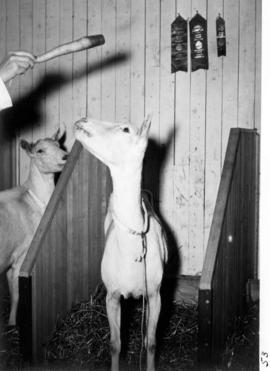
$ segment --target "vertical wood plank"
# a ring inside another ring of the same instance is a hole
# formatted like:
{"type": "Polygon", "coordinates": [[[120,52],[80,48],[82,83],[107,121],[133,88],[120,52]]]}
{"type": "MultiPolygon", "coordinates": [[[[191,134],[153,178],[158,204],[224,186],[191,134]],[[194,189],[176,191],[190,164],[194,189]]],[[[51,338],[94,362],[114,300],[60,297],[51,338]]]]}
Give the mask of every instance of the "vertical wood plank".
{"type": "MultiPolygon", "coordinates": [[[[42,245],[43,249],[43,259],[39,264],[44,264],[43,272],[44,276],[43,277],[43,282],[40,282],[39,284],[43,291],[43,295],[42,316],[40,320],[42,321],[42,330],[41,334],[45,335],[49,326],[49,314],[51,309],[50,296],[51,291],[52,287],[52,283],[51,256],[52,258],[51,250],[50,237],[48,233],[44,239],[44,241],[42,245]]],[[[41,341],[39,343],[39,347],[43,346],[42,345],[41,341]]],[[[41,340],[42,335],[38,335],[41,340]]]]}
{"type": "MultiPolygon", "coordinates": [[[[91,170],[89,166],[89,185],[88,189],[89,209],[89,237],[89,260],[91,267],[88,274],[89,280],[90,289],[94,288],[95,277],[96,277],[100,269],[98,265],[98,249],[99,245],[98,236],[98,219],[100,207],[100,199],[97,193],[98,175],[99,177],[98,169],[100,166],[93,160],[91,155],[89,153],[89,160],[92,163],[91,170]],[[99,207],[96,205],[99,204],[99,207]]],[[[104,246],[100,246],[101,250],[104,246]]]]}
{"type": "Polygon", "coordinates": [[[32,331],[33,347],[32,349],[34,354],[36,354],[37,342],[37,333],[40,332],[38,327],[39,325],[38,321],[41,305],[41,291],[38,287],[38,283],[42,280],[42,276],[40,272],[40,268],[39,270],[37,263],[32,274],[32,304],[35,308],[35,310],[32,310],[32,331]]]}
{"type": "Polygon", "coordinates": [[[160,101],[160,16],[160,1],[155,1],[151,0],[145,2],[145,83],[145,114],[151,113],[153,114],[150,132],[150,138],[153,142],[149,146],[145,158],[145,164],[143,177],[144,181],[144,187],[148,189],[152,192],[154,201],[157,208],[159,203],[160,181],[160,155],[159,151],[160,121],[159,107],[160,101]]]}
{"type": "Polygon", "coordinates": [[[255,0],[240,0],[240,23],[239,46],[239,91],[238,122],[239,127],[254,129],[254,108],[255,76],[255,40],[256,42],[255,33],[255,27],[256,23],[255,12],[255,0]]]}
{"type": "MultiPolygon", "coordinates": [[[[102,31],[106,38],[106,43],[102,48],[102,67],[101,82],[102,86],[101,99],[101,119],[114,121],[116,118],[116,93],[115,89],[116,85],[116,69],[119,63],[111,63],[115,61],[121,63],[121,60],[118,61],[116,51],[116,0],[102,0],[102,31]]],[[[96,261],[101,261],[100,249],[104,250],[104,220],[106,211],[107,199],[106,191],[108,175],[108,171],[105,166],[98,162],[97,165],[97,190],[101,190],[101,194],[96,199],[97,203],[99,199],[99,204],[95,204],[95,210],[97,210],[98,216],[101,221],[96,227],[97,235],[97,239],[100,238],[100,241],[97,240],[94,256],[96,261]]],[[[92,282],[97,279],[97,276],[100,277],[100,263],[98,266],[98,271],[93,278],[92,282]]]]}
{"type": "Polygon", "coordinates": [[[254,127],[260,131],[261,125],[261,61],[262,45],[261,47],[262,39],[261,33],[262,31],[262,0],[257,0],[255,3],[255,10],[256,28],[255,30],[256,34],[255,49],[256,47],[255,66],[255,105],[254,112],[255,110],[254,127]]]}
{"type": "MultiPolygon", "coordinates": [[[[73,122],[83,117],[85,117],[86,113],[86,78],[85,74],[86,70],[86,50],[81,52],[73,54],[73,122]]],[[[75,40],[85,35],[87,31],[87,0],[82,0],[79,2],[74,2],[73,12],[74,10],[73,19],[73,37],[75,40]]]]}
{"type": "Polygon", "coordinates": [[[222,129],[222,163],[223,163],[229,136],[230,127],[237,127],[238,114],[237,110],[238,106],[238,79],[239,37],[239,0],[226,0],[224,3],[224,16],[226,23],[227,54],[224,59],[223,72],[223,106],[222,129]]]}
{"type": "Polygon", "coordinates": [[[207,73],[206,109],[206,121],[205,144],[205,195],[204,218],[204,250],[206,247],[207,243],[214,210],[215,202],[221,175],[221,148],[222,114],[222,95],[223,73],[223,59],[227,57],[218,57],[217,54],[216,27],[216,18],[220,13],[223,17],[223,0],[217,0],[208,7],[207,19],[209,20],[208,25],[208,46],[209,58],[211,62],[211,67],[207,73]]]}
{"type": "Polygon", "coordinates": [[[46,314],[48,319],[47,322],[47,328],[53,328],[53,318],[52,320],[53,315],[56,311],[57,292],[56,287],[56,278],[57,270],[55,262],[57,251],[57,233],[54,228],[57,221],[57,217],[56,219],[57,212],[56,212],[53,219],[53,226],[50,231],[47,238],[47,244],[46,248],[48,256],[49,261],[48,262],[48,274],[49,274],[47,279],[48,283],[48,294],[47,292],[48,302],[47,312],[46,314]]]}
{"type": "MultiPolygon", "coordinates": [[[[32,0],[20,0],[19,4],[21,5],[19,9],[20,13],[20,49],[32,52],[33,48],[33,41],[32,37],[33,33],[33,4],[32,0]]],[[[19,89],[21,98],[22,97],[32,91],[32,70],[28,70],[20,80],[19,89]]],[[[28,128],[29,132],[29,138],[32,138],[32,128],[28,128]]]]}
{"type": "Polygon", "coordinates": [[[114,62],[116,57],[116,0],[102,0],[102,30],[106,38],[106,42],[102,48],[102,74],[101,117],[104,120],[110,121],[114,121],[116,112],[115,101],[115,88],[116,84],[115,73],[115,64],[110,62],[114,62]]]}
{"type": "Polygon", "coordinates": [[[7,37],[6,33],[7,21],[7,7],[6,0],[2,0],[0,3],[0,49],[1,61],[3,60],[7,53],[6,37],[7,37]]]}
{"type": "MultiPolygon", "coordinates": [[[[88,65],[87,88],[87,115],[91,116],[100,120],[101,116],[101,61],[102,47],[98,47],[89,49],[87,56],[88,65]]],[[[89,35],[102,33],[102,26],[101,1],[97,0],[92,0],[94,1],[88,2],[88,29],[87,34],[89,35]]],[[[105,43],[107,43],[107,35],[104,35],[105,39],[105,43]]]]}
{"type": "MultiPolygon", "coordinates": [[[[112,62],[118,61],[116,51],[116,0],[102,0],[102,32],[106,38],[106,42],[102,49],[102,67],[101,82],[102,86],[101,97],[101,119],[111,121],[115,121],[116,117],[116,69],[118,65],[112,62]]],[[[104,218],[103,214],[105,210],[105,199],[103,195],[105,193],[106,183],[107,170],[101,163],[97,163],[97,181],[95,189],[100,190],[102,194],[94,202],[94,210],[96,210],[99,220],[101,217],[102,223],[94,225],[97,235],[97,239],[94,243],[95,248],[94,257],[95,261],[100,260],[98,248],[104,249],[104,235],[103,230],[104,222],[104,218]],[[99,236],[101,236],[101,242],[98,241],[99,236]],[[99,200],[99,204],[95,203],[99,200]]],[[[92,272],[95,276],[92,275],[93,278],[92,283],[96,278],[96,273],[92,272]]],[[[97,271],[100,272],[100,265],[97,271]]]]}
{"type": "MultiPolygon", "coordinates": [[[[32,52],[31,51],[33,50],[32,35],[33,16],[32,9],[32,0],[21,0],[20,3],[20,49],[32,52]]],[[[21,98],[26,95],[31,91],[33,78],[32,71],[28,70],[20,79],[19,84],[19,90],[21,98]]],[[[27,179],[29,171],[30,160],[28,156],[24,150],[20,148],[20,183],[23,183],[27,179]]],[[[32,131],[32,127],[27,126],[20,131],[20,135],[31,143],[33,138],[32,131]]],[[[23,123],[27,125],[27,121],[23,123]]],[[[26,110],[26,116],[27,114],[27,108],[26,110]]],[[[22,120],[25,121],[25,118],[22,120]]]]}
{"type": "Polygon", "coordinates": [[[55,264],[56,276],[56,303],[57,313],[64,313],[67,307],[67,287],[65,278],[67,270],[67,248],[66,250],[67,242],[67,206],[66,202],[67,196],[66,189],[62,196],[55,218],[56,218],[56,222],[54,227],[56,231],[55,232],[57,239],[55,264]]]}
{"type": "Polygon", "coordinates": [[[77,221],[79,217],[79,166],[75,166],[72,176],[72,181],[73,185],[72,190],[73,190],[72,197],[72,225],[73,223],[72,230],[72,238],[71,242],[72,246],[72,260],[71,262],[72,266],[71,271],[72,269],[72,298],[73,303],[77,303],[80,293],[80,289],[82,280],[81,263],[82,256],[81,255],[82,252],[79,245],[80,241],[79,230],[80,232],[80,225],[77,221]]]}
{"type": "Polygon", "coordinates": [[[73,287],[74,283],[73,272],[73,259],[74,251],[75,247],[73,241],[73,232],[74,228],[73,221],[73,213],[75,212],[73,209],[73,181],[71,177],[67,185],[67,241],[67,273],[66,277],[67,293],[67,304],[70,308],[72,304],[73,294],[73,287]]]}
{"type": "MultiPolygon", "coordinates": [[[[160,112],[160,122],[159,139],[162,144],[167,141],[169,135],[174,135],[174,102],[175,80],[175,74],[171,74],[171,32],[170,23],[174,20],[176,12],[175,5],[175,0],[161,0],[161,5],[160,12],[161,16],[160,21],[160,96],[159,100],[160,112]]],[[[169,157],[167,165],[174,165],[174,146],[172,145],[170,149],[169,157]]]]}
{"type": "Polygon", "coordinates": [[[131,12],[130,5],[131,7],[130,0],[117,0],[116,15],[116,52],[117,58],[122,56],[125,60],[120,64],[116,68],[116,84],[115,88],[116,100],[116,120],[120,122],[130,122],[130,57],[128,56],[130,48],[130,10],[131,12]]]}
{"type": "Polygon", "coordinates": [[[160,118],[159,141],[161,148],[166,149],[166,154],[165,159],[161,159],[163,162],[160,174],[159,205],[160,211],[162,216],[170,228],[173,229],[174,213],[175,209],[174,204],[174,143],[175,129],[174,114],[175,92],[175,75],[171,73],[171,29],[170,25],[175,16],[175,0],[166,1],[162,0],[160,4],[160,73],[160,87],[159,106],[160,118]]]}
{"type": "MultiPolygon", "coordinates": [[[[191,125],[190,118],[190,99],[191,101],[190,89],[191,73],[189,67],[188,72],[177,72],[175,79],[175,134],[175,161],[174,184],[174,207],[174,229],[177,235],[177,240],[181,261],[182,273],[184,274],[189,271],[189,256],[190,252],[189,245],[189,165],[190,159],[189,155],[190,145],[190,129],[191,125]]],[[[192,14],[192,5],[191,0],[177,0],[177,6],[176,13],[178,13],[185,19],[191,18],[192,14]]],[[[188,47],[188,66],[190,66],[190,61],[189,44],[188,47]]]]}
{"type": "MultiPolygon", "coordinates": [[[[46,76],[47,80],[46,101],[46,136],[50,136],[54,134],[59,127],[59,81],[58,83],[59,75],[59,58],[56,58],[46,62],[46,76]]],[[[46,3],[46,50],[48,50],[58,45],[59,45],[59,1],[47,0],[46,3]]]]}
{"type": "MultiPolygon", "coordinates": [[[[6,166],[2,166],[0,180],[0,190],[3,190],[7,188],[12,186],[12,175],[10,171],[11,152],[10,154],[11,149],[10,145],[7,141],[4,136],[5,130],[5,123],[1,115],[0,128],[0,133],[1,137],[0,142],[0,156],[2,163],[6,166]]],[[[0,2],[0,48],[1,62],[3,58],[4,59],[7,53],[6,37],[7,17],[7,9],[6,0],[0,2]]]]}
{"type": "MultiPolygon", "coordinates": [[[[7,14],[6,23],[6,52],[17,50],[19,50],[20,46],[20,28],[19,30],[20,22],[19,12],[20,12],[19,0],[15,0],[13,1],[6,1],[6,10],[7,14]]],[[[17,100],[19,96],[19,79],[14,79],[12,83],[9,87],[9,89],[13,102],[17,100]]]]}
{"type": "Polygon", "coordinates": [[[89,285],[88,272],[91,268],[91,264],[89,258],[89,173],[87,170],[89,166],[89,156],[87,152],[83,150],[81,157],[80,165],[79,170],[79,182],[78,186],[80,187],[79,194],[79,211],[80,215],[79,222],[79,244],[78,248],[81,252],[81,269],[82,273],[81,284],[81,295],[87,300],[89,293],[89,285]]]}
{"type": "MultiPolygon", "coordinates": [[[[191,83],[190,126],[190,167],[189,171],[190,175],[189,210],[189,246],[190,252],[189,269],[192,274],[199,274],[198,267],[202,266],[204,251],[203,245],[204,237],[204,232],[203,228],[204,222],[204,182],[205,160],[205,151],[206,99],[206,78],[207,74],[206,70],[199,70],[191,73],[191,83]]],[[[195,15],[198,9],[200,13],[205,19],[206,15],[206,0],[192,0],[192,15],[195,15]]]]}
{"type": "MultiPolygon", "coordinates": [[[[12,51],[20,49],[20,31],[19,27],[20,23],[19,12],[19,1],[17,0],[12,1],[6,1],[6,16],[7,14],[6,23],[6,52],[12,51]]],[[[9,146],[8,165],[10,173],[9,177],[10,181],[14,185],[20,182],[20,162],[19,149],[17,145],[12,141],[9,146]]],[[[14,105],[19,97],[19,79],[15,78],[9,86],[9,91],[14,105]]],[[[18,123],[13,123],[17,130],[17,136],[19,131],[18,123]]]]}
{"type": "Polygon", "coordinates": [[[145,0],[139,0],[135,1],[131,1],[131,31],[130,39],[131,49],[131,54],[130,58],[131,70],[130,95],[130,120],[134,125],[139,126],[142,121],[144,117],[145,91],[145,0]]]}
{"type": "MultiPolygon", "coordinates": [[[[100,277],[100,260],[99,255],[103,248],[102,239],[98,240],[98,222],[103,227],[102,221],[98,219],[99,208],[101,207],[97,194],[97,187],[94,187],[98,180],[98,169],[101,165],[99,161],[93,156],[88,153],[85,153],[85,159],[88,164],[87,168],[88,184],[88,189],[87,193],[88,199],[88,255],[89,266],[88,273],[88,287],[90,291],[94,292],[97,277],[100,277]]],[[[101,118],[102,106],[102,60],[103,46],[101,47],[93,48],[88,51],[88,77],[87,94],[88,98],[87,105],[87,115],[99,119],[101,118]]],[[[107,45],[107,34],[104,33],[102,27],[102,2],[98,0],[88,2],[88,34],[94,34],[103,33],[105,38],[105,42],[107,45]]]]}
{"type": "MultiPolygon", "coordinates": [[[[45,28],[46,0],[34,0],[33,3],[33,52],[36,56],[45,52],[45,46],[46,42],[45,35],[45,28]]],[[[45,116],[46,112],[45,108],[45,92],[41,92],[38,103],[39,106],[37,107],[40,113],[40,118],[36,125],[33,129],[33,141],[45,137],[45,132],[46,120],[45,116]]],[[[45,66],[44,62],[39,64],[36,64],[33,70],[33,89],[37,88],[40,83],[44,82],[45,74],[45,66]]]]}
{"type": "Polygon", "coordinates": [[[159,112],[160,90],[160,15],[160,3],[155,0],[148,0],[146,3],[146,47],[145,51],[146,55],[145,66],[145,113],[153,112],[153,116],[150,133],[151,137],[157,141],[159,141],[160,122],[159,112]]]}
{"type": "MultiPolygon", "coordinates": [[[[60,127],[66,128],[66,138],[65,145],[69,151],[74,143],[74,137],[72,129],[73,117],[72,118],[73,107],[72,84],[73,77],[72,68],[73,59],[72,54],[61,57],[61,68],[60,72],[63,79],[67,82],[61,85],[60,90],[59,112],[60,120],[60,127]]],[[[59,36],[60,44],[72,41],[73,35],[72,19],[73,15],[73,4],[72,0],[60,0],[60,34],[59,36]]]]}
{"type": "MultiPolygon", "coordinates": [[[[83,196],[88,195],[87,188],[87,173],[83,167],[85,164],[83,151],[80,156],[80,167],[78,163],[74,170],[73,183],[74,190],[73,197],[73,210],[75,213],[73,217],[74,228],[73,240],[74,248],[74,253],[73,257],[74,261],[73,277],[74,281],[74,297],[76,302],[84,292],[87,296],[88,286],[88,277],[84,273],[84,269],[88,270],[88,234],[83,223],[86,221],[88,208],[88,198],[83,196]]],[[[87,106],[86,101],[87,97],[86,74],[86,66],[87,56],[86,51],[73,54],[73,117],[72,121],[74,122],[81,118],[86,116],[87,106]]],[[[88,13],[86,0],[82,0],[79,2],[73,2],[73,37],[75,40],[87,34],[87,19],[88,13]]]]}

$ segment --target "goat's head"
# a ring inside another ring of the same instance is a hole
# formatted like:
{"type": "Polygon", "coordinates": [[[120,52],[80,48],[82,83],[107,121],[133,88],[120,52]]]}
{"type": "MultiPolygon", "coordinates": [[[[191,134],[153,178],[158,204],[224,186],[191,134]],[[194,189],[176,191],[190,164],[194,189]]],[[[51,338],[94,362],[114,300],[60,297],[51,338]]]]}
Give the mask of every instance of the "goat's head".
{"type": "Polygon", "coordinates": [[[56,133],[52,137],[38,140],[34,143],[30,143],[23,139],[20,142],[21,147],[25,150],[27,154],[30,158],[36,165],[40,172],[45,173],[53,173],[60,172],[63,168],[66,162],[67,156],[68,156],[66,151],[60,148],[61,137],[62,138],[64,134],[60,136],[60,130],[58,129],[56,133]]]}
{"type": "Polygon", "coordinates": [[[148,142],[148,135],[151,123],[151,117],[149,114],[137,131],[134,126],[130,124],[114,123],[97,120],[89,118],[83,118],[75,123],[75,136],[77,140],[81,142],[85,149],[90,152],[104,163],[111,168],[116,167],[121,167],[126,165],[135,164],[141,165],[148,142]]]}

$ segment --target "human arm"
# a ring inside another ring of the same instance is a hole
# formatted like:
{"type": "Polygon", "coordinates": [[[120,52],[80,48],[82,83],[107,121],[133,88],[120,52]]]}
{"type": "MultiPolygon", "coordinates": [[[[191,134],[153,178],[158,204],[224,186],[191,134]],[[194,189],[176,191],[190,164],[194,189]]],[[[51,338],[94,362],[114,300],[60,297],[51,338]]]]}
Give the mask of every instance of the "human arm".
{"type": "Polygon", "coordinates": [[[7,83],[17,76],[25,73],[29,68],[33,68],[35,62],[35,58],[31,53],[22,51],[17,51],[15,52],[10,52],[0,65],[0,110],[12,106],[12,102],[9,93],[5,84],[7,83]]]}

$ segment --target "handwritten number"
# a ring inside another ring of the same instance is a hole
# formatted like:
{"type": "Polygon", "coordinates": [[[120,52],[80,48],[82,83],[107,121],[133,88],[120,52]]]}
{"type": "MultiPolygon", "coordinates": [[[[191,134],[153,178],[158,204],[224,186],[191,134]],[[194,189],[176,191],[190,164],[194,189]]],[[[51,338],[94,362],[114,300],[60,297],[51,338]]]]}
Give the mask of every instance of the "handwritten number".
{"type": "Polygon", "coordinates": [[[266,366],[264,367],[269,367],[269,363],[268,360],[265,359],[268,358],[268,353],[266,352],[262,352],[261,355],[261,361],[262,365],[266,366]]]}

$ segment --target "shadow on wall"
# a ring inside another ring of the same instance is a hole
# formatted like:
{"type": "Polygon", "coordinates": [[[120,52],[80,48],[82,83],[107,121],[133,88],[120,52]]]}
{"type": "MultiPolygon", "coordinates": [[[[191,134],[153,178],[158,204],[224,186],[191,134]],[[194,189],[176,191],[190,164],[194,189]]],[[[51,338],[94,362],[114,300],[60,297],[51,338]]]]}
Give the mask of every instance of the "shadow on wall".
{"type": "MultiPolygon", "coordinates": [[[[162,283],[161,292],[162,306],[157,335],[160,339],[164,330],[167,326],[170,319],[170,315],[173,301],[178,282],[178,278],[181,265],[180,253],[174,233],[171,229],[163,216],[159,207],[160,191],[162,179],[162,174],[169,150],[173,144],[174,132],[172,131],[169,135],[166,143],[160,144],[150,138],[145,156],[143,174],[143,188],[148,190],[153,194],[155,211],[162,222],[165,230],[168,242],[168,262],[165,267],[164,278],[162,283]]],[[[160,346],[159,341],[158,344],[160,346]]]]}
{"type": "Polygon", "coordinates": [[[157,143],[155,140],[151,139],[149,141],[144,160],[143,175],[143,188],[150,191],[152,193],[154,200],[154,209],[162,222],[165,230],[168,241],[168,247],[169,253],[168,262],[165,268],[165,278],[169,278],[172,279],[178,276],[181,266],[179,251],[176,239],[174,233],[171,229],[163,216],[159,207],[160,191],[164,166],[170,149],[173,144],[174,132],[172,131],[169,135],[167,141],[161,144],[157,143]]]}
{"type": "Polygon", "coordinates": [[[9,141],[16,137],[20,131],[21,134],[25,130],[39,126],[42,118],[41,106],[42,99],[63,86],[72,82],[72,81],[81,79],[100,70],[105,70],[111,67],[122,63],[126,61],[131,57],[130,53],[117,53],[116,55],[106,58],[102,61],[96,63],[84,65],[76,74],[51,73],[47,74],[41,82],[28,94],[22,97],[16,101],[11,109],[4,110],[1,114],[2,129],[1,133],[3,141],[9,141]]]}

